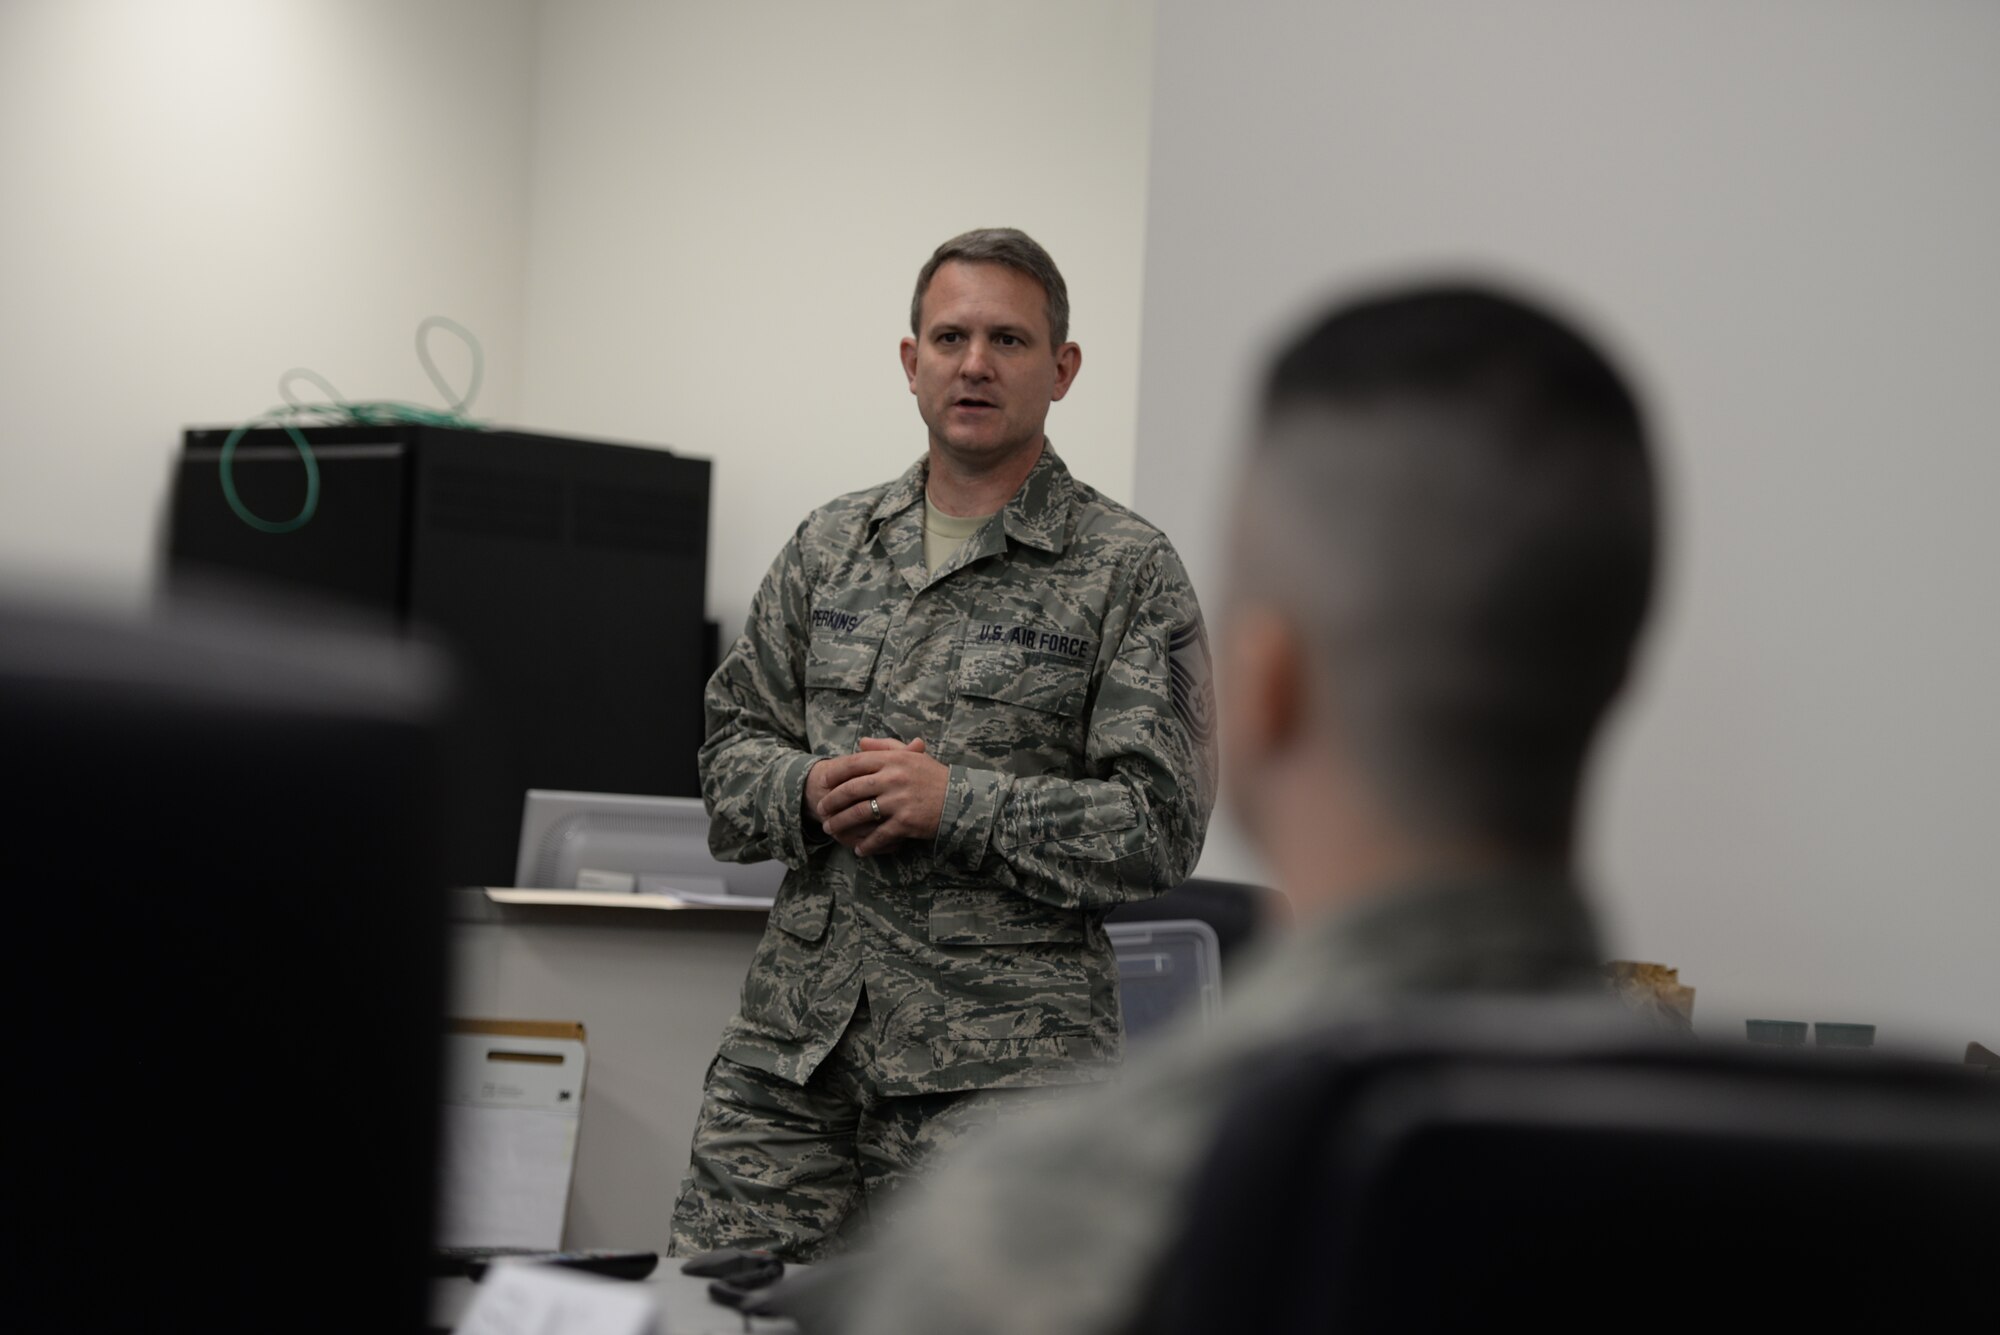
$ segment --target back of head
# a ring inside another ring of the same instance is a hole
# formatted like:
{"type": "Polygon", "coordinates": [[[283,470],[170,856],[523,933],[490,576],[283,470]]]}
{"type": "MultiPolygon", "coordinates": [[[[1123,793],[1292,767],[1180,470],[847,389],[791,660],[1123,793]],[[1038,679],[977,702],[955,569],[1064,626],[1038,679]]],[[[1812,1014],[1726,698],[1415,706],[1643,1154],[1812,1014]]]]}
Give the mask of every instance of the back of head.
{"type": "Polygon", "coordinates": [[[1564,860],[1570,850],[1581,774],[1595,730],[1626,677],[1653,585],[1657,520],[1654,473],[1640,407],[1610,361],[1568,323],[1522,299],[1477,286],[1438,286],[1373,297],[1337,309],[1284,348],[1268,376],[1237,529],[1238,580],[1296,623],[1315,661],[1315,693],[1348,756],[1398,823],[1416,837],[1476,843],[1519,856],[1564,860]]]}

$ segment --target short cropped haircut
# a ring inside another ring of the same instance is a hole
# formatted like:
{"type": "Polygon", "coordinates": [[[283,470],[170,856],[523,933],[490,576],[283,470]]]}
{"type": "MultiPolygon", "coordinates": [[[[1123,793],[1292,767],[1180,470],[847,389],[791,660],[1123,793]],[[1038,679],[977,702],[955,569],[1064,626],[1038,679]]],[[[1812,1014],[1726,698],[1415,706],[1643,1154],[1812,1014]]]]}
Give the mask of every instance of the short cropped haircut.
{"type": "Polygon", "coordinates": [[[952,261],[1001,264],[1038,280],[1046,295],[1045,311],[1054,349],[1067,342],[1070,314],[1066,283],[1049,253],[1024,232],[1009,227],[970,230],[941,244],[920,270],[912,299],[910,315],[912,335],[921,336],[922,301],[935,274],[943,264],[952,261]]]}
{"type": "Polygon", "coordinates": [[[1593,737],[1627,676],[1654,589],[1658,519],[1654,467],[1638,397],[1606,356],[1570,324],[1525,300],[1478,285],[1404,289],[1338,308],[1283,348],[1268,374],[1237,528],[1238,578],[1295,614],[1318,659],[1315,683],[1368,779],[1400,821],[1424,835],[1563,859],[1571,853],[1581,784],[1593,737]]]}

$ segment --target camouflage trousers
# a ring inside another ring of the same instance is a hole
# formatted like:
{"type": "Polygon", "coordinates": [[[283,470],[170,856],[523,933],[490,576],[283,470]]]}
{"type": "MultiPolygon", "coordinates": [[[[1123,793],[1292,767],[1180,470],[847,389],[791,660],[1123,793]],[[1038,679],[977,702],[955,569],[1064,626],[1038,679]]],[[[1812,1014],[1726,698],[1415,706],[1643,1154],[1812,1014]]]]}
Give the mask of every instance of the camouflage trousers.
{"type": "Polygon", "coordinates": [[[787,1261],[812,1262],[837,1254],[864,1240],[924,1167],[956,1143],[1000,1119],[1060,1101],[1074,1086],[890,1096],[878,1094],[871,1076],[875,1043],[865,992],[841,1038],[804,1087],[717,1056],[708,1071],[688,1168],[672,1217],[672,1254],[684,1256],[719,1247],[764,1247],[787,1261]]]}

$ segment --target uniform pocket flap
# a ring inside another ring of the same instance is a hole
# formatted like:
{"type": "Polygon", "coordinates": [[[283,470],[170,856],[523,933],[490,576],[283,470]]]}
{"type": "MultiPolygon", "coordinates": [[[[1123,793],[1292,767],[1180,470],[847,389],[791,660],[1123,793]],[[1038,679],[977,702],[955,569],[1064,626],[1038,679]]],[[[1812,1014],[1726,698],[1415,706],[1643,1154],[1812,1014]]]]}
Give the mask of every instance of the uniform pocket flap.
{"type": "Polygon", "coordinates": [[[1089,693],[1090,673],[1088,666],[1030,654],[1003,651],[967,652],[961,659],[954,682],[958,694],[997,701],[1074,719],[1084,712],[1089,693]]]}
{"type": "Polygon", "coordinates": [[[771,922],[790,935],[809,942],[819,940],[827,931],[832,904],[832,893],[815,888],[800,872],[789,871],[771,913],[771,922]]]}
{"type": "Polygon", "coordinates": [[[1085,935],[1082,912],[1053,907],[999,886],[940,885],[933,888],[928,917],[929,938],[934,945],[999,945],[1041,942],[1081,942],[1085,935]]]}
{"type": "Polygon", "coordinates": [[[886,618],[879,614],[861,614],[823,610],[814,613],[814,622],[808,642],[803,680],[808,689],[866,690],[886,634],[886,618]]]}

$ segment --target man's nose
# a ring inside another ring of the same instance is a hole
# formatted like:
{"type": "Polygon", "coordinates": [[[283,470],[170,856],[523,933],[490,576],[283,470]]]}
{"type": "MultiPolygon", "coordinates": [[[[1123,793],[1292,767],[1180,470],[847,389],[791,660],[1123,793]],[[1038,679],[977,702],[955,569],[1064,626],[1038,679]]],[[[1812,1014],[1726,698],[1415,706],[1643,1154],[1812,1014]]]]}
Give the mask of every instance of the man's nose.
{"type": "Polygon", "coordinates": [[[965,355],[960,365],[961,375],[968,379],[981,380],[990,377],[990,348],[986,340],[975,338],[968,341],[965,355]]]}

